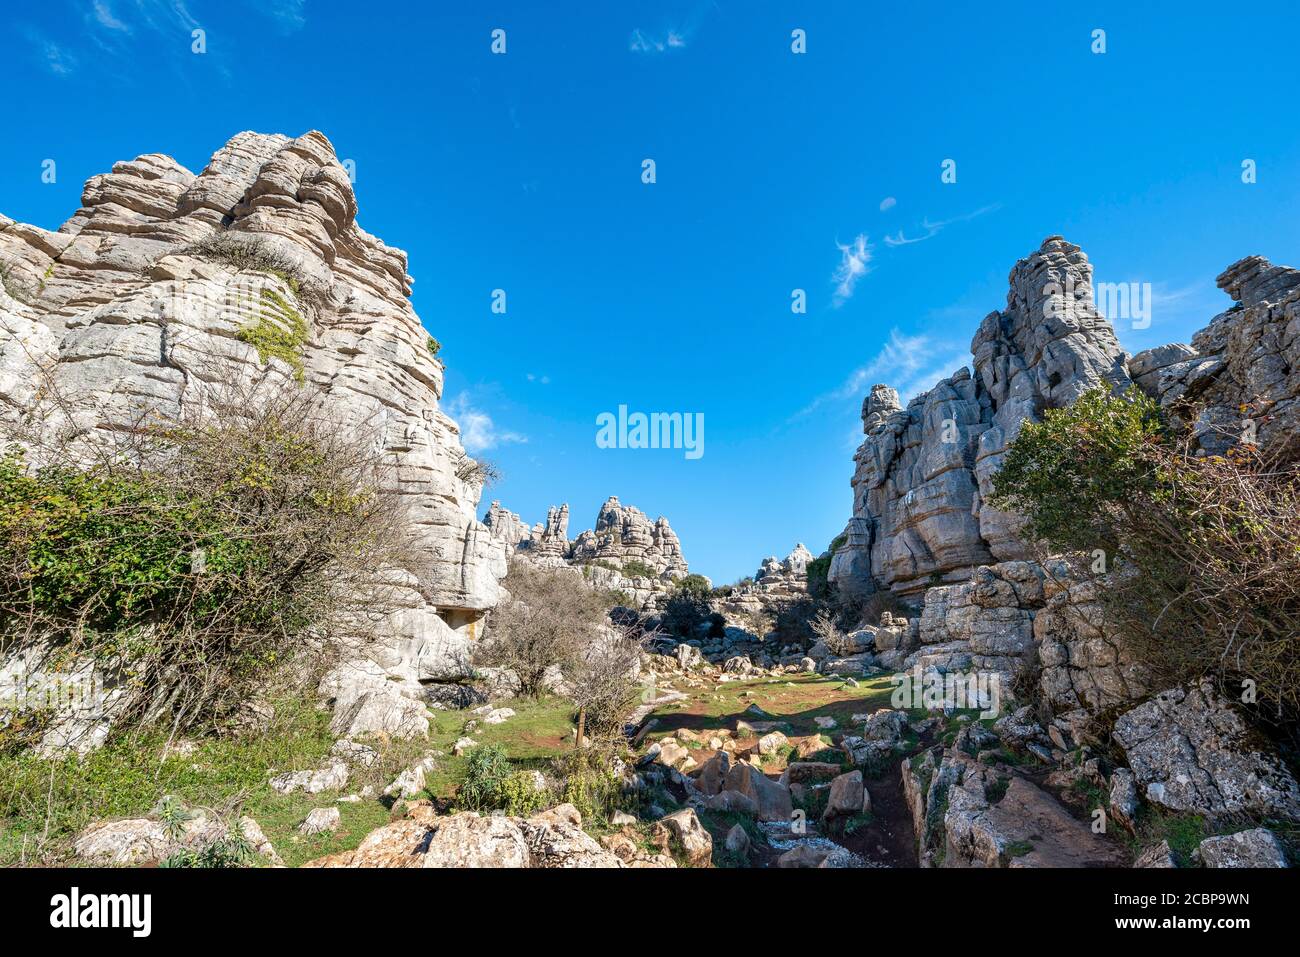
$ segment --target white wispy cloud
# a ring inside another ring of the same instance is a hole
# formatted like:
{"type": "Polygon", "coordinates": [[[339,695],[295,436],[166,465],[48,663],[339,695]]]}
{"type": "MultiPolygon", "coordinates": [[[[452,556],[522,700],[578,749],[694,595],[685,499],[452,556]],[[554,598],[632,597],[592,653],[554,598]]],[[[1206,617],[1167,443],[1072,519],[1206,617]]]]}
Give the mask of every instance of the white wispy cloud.
{"type": "Polygon", "coordinates": [[[948,377],[970,362],[970,352],[958,344],[923,333],[908,336],[895,327],[883,346],[869,361],[855,369],[837,389],[819,396],[794,417],[801,417],[828,403],[850,400],[859,402],[873,385],[882,383],[897,389],[904,406],[910,398],[931,388],[940,380],[948,377]]]}
{"type": "Polygon", "coordinates": [[[880,211],[884,212],[894,207],[897,203],[896,197],[888,196],[880,201],[879,207],[880,211]]]}
{"type": "Polygon", "coordinates": [[[519,433],[498,428],[489,414],[473,406],[470,396],[467,392],[460,392],[446,404],[446,413],[457,421],[461,434],[461,443],[468,452],[473,453],[488,450],[503,444],[522,444],[528,441],[527,437],[519,433]]]}
{"type": "Polygon", "coordinates": [[[687,38],[685,34],[671,29],[664,32],[655,34],[639,29],[634,29],[629,41],[629,51],[637,53],[647,53],[652,54],[663,53],[671,49],[680,49],[685,47],[687,43],[687,38]]]}
{"type": "Polygon", "coordinates": [[[865,234],[859,234],[850,244],[835,243],[841,254],[841,260],[832,276],[832,280],[837,284],[833,294],[833,304],[837,308],[851,297],[859,280],[869,272],[872,255],[872,249],[865,234]]]}
{"type": "Polygon", "coordinates": [[[92,13],[95,21],[101,26],[109,30],[130,33],[130,27],[115,15],[110,5],[104,0],[94,0],[92,13]]]}
{"type": "Polygon", "coordinates": [[[548,385],[551,381],[549,375],[543,374],[536,374],[531,372],[526,374],[527,381],[532,382],[537,382],[543,385],[548,385]]]}
{"type": "Polygon", "coordinates": [[[51,72],[57,75],[66,75],[71,73],[76,69],[78,62],[77,58],[67,49],[52,41],[46,40],[41,42],[41,55],[46,68],[51,72]]]}
{"type": "Polygon", "coordinates": [[[907,237],[901,229],[895,235],[887,235],[884,239],[885,244],[892,247],[909,245],[925,241],[933,237],[949,226],[957,223],[969,221],[1000,208],[1000,204],[995,203],[980,208],[972,212],[945,220],[931,221],[926,217],[922,222],[923,235],[907,237]]]}

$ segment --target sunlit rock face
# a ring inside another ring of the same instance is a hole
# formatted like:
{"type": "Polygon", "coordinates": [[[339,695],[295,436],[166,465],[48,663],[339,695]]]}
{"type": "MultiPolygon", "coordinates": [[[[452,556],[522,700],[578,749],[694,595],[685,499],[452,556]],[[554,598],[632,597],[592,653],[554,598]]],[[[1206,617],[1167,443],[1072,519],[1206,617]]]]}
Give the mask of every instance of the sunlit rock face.
{"type": "Polygon", "coordinates": [[[481,475],[460,445],[458,425],[439,408],[444,371],[412,306],[406,256],[359,227],[353,186],[327,138],[315,130],[299,137],[245,132],[232,137],[197,176],[164,154],[140,155],[86,181],[80,209],[54,233],[0,216],[0,258],[8,278],[0,295],[0,425],[9,437],[24,436],[72,461],[153,413],[172,417],[238,385],[315,390],[339,425],[373,437],[375,454],[392,462],[389,481],[403,497],[415,545],[409,567],[399,570],[402,608],[381,626],[383,672],[400,675],[415,695],[421,679],[455,673],[482,612],[495,604],[507,549],[476,517],[481,475]],[[305,326],[293,361],[266,355],[240,337],[264,292],[294,305],[305,326]],[[189,248],[215,237],[257,240],[290,262],[296,283],[269,272],[236,268],[189,248]]]}
{"type": "Polygon", "coordinates": [[[973,373],[965,367],[903,406],[896,391],[884,385],[874,386],[863,404],[864,441],[855,456],[853,516],[833,557],[829,577],[844,592],[861,594],[883,589],[916,596],[929,586],[967,580],[979,565],[1029,557],[1016,518],[986,504],[1003,455],[1025,422],[1037,421],[1045,409],[1067,405],[1088,389],[1104,383],[1120,389],[1130,385],[1124,354],[1109,323],[1097,311],[1092,298],[1092,268],[1082,250],[1058,237],[1051,237],[1011,270],[1006,308],[985,317],[971,343],[973,373]]]}

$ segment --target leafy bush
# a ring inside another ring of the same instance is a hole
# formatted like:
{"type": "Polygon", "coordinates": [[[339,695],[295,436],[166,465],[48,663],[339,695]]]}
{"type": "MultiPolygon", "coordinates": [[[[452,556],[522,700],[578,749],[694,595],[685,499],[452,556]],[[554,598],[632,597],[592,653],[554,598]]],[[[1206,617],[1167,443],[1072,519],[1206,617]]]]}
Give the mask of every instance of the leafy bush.
{"type": "Polygon", "coordinates": [[[481,812],[502,811],[513,816],[526,817],[544,808],[548,802],[549,795],[545,788],[537,788],[535,774],[525,770],[515,770],[502,747],[498,745],[485,745],[469,751],[465,778],[457,794],[457,803],[462,808],[481,812]]]}
{"type": "Polygon", "coordinates": [[[9,447],[0,458],[0,646],[40,642],[60,661],[90,659],[118,673],[130,695],[122,720],[164,720],[184,729],[201,720],[215,724],[247,703],[268,671],[291,655],[301,640],[322,630],[353,634],[367,627],[366,614],[383,615],[391,600],[374,571],[401,560],[404,540],[400,503],[383,485],[384,466],[376,460],[370,439],[325,417],[310,396],[256,393],[215,400],[203,417],[157,418],[128,434],[127,443],[81,469],[58,463],[32,466],[18,446],[9,447]]]}
{"type": "Polygon", "coordinates": [[[624,576],[634,578],[649,578],[653,579],[658,578],[658,574],[653,567],[640,560],[633,559],[622,562],[621,572],[624,576]]]}
{"type": "Polygon", "coordinates": [[[662,615],[663,627],[671,634],[683,639],[696,638],[703,623],[710,620],[713,611],[707,599],[688,590],[678,589],[666,601],[662,615]]]}
{"type": "Polygon", "coordinates": [[[1108,621],[1159,686],[1164,687],[1209,675],[1238,690],[1249,679],[1277,719],[1300,712],[1300,525],[1300,463],[1264,460],[1251,445],[1238,446],[1227,456],[1194,456],[1185,438],[1161,432],[1153,403],[1138,393],[1120,397],[1095,389],[1066,409],[1047,411],[1041,424],[1027,424],[1007,452],[1002,470],[995,478],[995,505],[1023,513],[1030,533],[1052,548],[1101,555],[1112,578],[1102,594],[1108,621]]]}
{"type": "Polygon", "coordinates": [[[606,821],[626,803],[622,782],[615,769],[620,764],[625,746],[619,734],[593,738],[587,746],[559,756],[552,761],[555,772],[563,782],[562,800],[575,806],[586,820],[606,821]]]}
{"type": "Polygon", "coordinates": [[[457,803],[467,810],[488,811],[500,808],[506,780],[514,772],[503,748],[498,745],[485,745],[470,750],[467,754],[467,764],[465,778],[457,793],[457,803]]]}
{"type": "Polygon", "coordinates": [[[692,573],[677,581],[675,590],[700,598],[707,598],[711,592],[711,587],[708,579],[704,576],[692,573]]]}
{"type": "Polygon", "coordinates": [[[1057,548],[1073,551],[1117,550],[1119,542],[1118,520],[1138,506],[1139,499],[1155,492],[1159,486],[1155,466],[1148,452],[1162,441],[1158,411],[1153,401],[1136,389],[1124,397],[1115,397],[1107,388],[1091,389],[1066,409],[1046,411],[1042,423],[1027,423],[1007,451],[1000,470],[994,477],[994,506],[1024,515],[1028,534],[1057,548]]]}

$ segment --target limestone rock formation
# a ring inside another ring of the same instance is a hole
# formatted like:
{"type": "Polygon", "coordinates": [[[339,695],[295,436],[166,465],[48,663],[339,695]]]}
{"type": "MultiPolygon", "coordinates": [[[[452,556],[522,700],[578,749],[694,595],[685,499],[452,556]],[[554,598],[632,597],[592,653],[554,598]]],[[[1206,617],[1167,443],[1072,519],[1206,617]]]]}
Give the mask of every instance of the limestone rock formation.
{"type": "Polygon", "coordinates": [[[439,408],[444,372],[411,305],[406,256],[360,228],[352,184],[325,136],[314,130],[296,138],[247,132],[234,136],[197,176],[161,153],[139,156],[87,181],[79,210],[54,233],[0,216],[0,259],[7,277],[0,295],[0,426],[9,438],[37,437],[32,447],[58,448],[62,461],[77,461],[153,412],[172,417],[182,408],[199,409],[232,383],[318,391],[341,425],[374,435],[374,454],[391,458],[393,487],[404,496],[419,559],[394,573],[403,606],[381,625],[378,649],[357,649],[356,656],[378,664],[367,693],[419,699],[422,681],[456,677],[478,620],[497,600],[498,580],[505,572],[506,546],[475,518],[482,477],[459,443],[457,424],[439,408]],[[241,337],[250,320],[249,307],[267,294],[289,303],[304,325],[295,356],[264,355],[241,337]],[[204,250],[214,238],[257,244],[291,263],[296,282],[272,271],[241,270],[204,250]]]}
{"type": "Polygon", "coordinates": [[[1216,281],[1235,303],[1194,336],[1191,346],[1176,344],[1138,353],[1129,360],[1129,371],[1138,385],[1159,401],[1174,418],[1188,423],[1202,450],[1213,455],[1244,441],[1268,451],[1292,449],[1300,442],[1300,270],[1274,265],[1261,256],[1249,256],[1229,266],[1216,281]]]}
{"type": "Polygon", "coordinates": [[[548,510],[546,522],[534,525],[528,545],[530,557],[541,559],[550,558],[563,559],[568,557],[570,546],[568,536],[569,509],[567,503],[559,507],[553,506],[548,510]]]}
{"type": "Polygon", "coordinates": [[[517,546],[531,539],[531,532],[520,516],[503,508],[499,501],[493,501],[483,519],[483,523],[493,538],[503,543],[509,554],[513,554],[517,546]]]}
{"type": "Polygon", "coordinates": [[[524,527],[520,518],[494,502],[483,522],[518,558],[553,567],[580,568],[585,580],[595,588],[623,592],[638,610],[651,610],[688,571],[679,539],[664,516],[652,523],[638,507],[622,505],[614,495],[601,506],[594,529],[582,532],[572,541],[568,538],[569,504],[549,507],[545,523],[537,523],[528,534],[520,534],[524,527]]]}
{"type": "Polygon", "coordinates": [[[807,565],[815,558],[802,542],[797,544],[784,560],[771,555],[763,560],[753,579],[732,587],[726,595],[714,602],[716,610],[732,621],[742,615],[774,612],[782,603],[800,598],[807,594],[807,565]]]}
{"type": "Polygon", "coordinates": [[[642,511],[634,506],[623,506],[616,496],[610,496],[600,508],[594,529],[582,532],[572,544],[567,558],[576,562],[602,561],[621,567],[631,561],[650,567],[658,576],[685,577],[688,571],[679,540],[666,518],[661,515],[653,524],[642,511]]]}
{"type": "Polygon", "coordinates": [[[862,405],[865,440],[855,456],[853,516],[832,559],[829,577],[847,595],[887,588],[904,595],[917,595],[930,585],[966,580],[979,565],[1029,557],[1018,535],[1018,520],[985,504],[1005,450],[1025,422],[1038,421],[1044,409],[1065,406],[1088,389],[1106,382],[1119,389],[1130,385],[1124,354],[1109,323],[1096,311],[1091,292],[1092,267],[1080,248],[1055,235],[1011,270],[1006,309],[986,316],[971,343],[974,374],[964,368],[902,407],[895,389],[875,385],[862,405]]]}

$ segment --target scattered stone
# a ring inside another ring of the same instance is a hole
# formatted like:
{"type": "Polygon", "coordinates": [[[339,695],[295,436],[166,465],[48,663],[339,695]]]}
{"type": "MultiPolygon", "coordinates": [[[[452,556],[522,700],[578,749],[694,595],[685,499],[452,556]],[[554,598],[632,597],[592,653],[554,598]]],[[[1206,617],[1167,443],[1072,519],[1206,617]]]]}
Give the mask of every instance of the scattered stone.
{"type": "Polygon", "coordinates": [[[1169,843],[1165,840],[1157,844],[1144,849],[1139,855],[1133,864],[1133,868],[1150,868],[1171,869],[1177,867],[1169,843]]]}
{"type": "Polygon", "coordinates": [[[1266,828],[1258,827],[1226,835],[1206,838],[1198,847],[1196,854],[1206,868],[1288,868],[1285,852],[1274,834],[1266,828]]]}
{"type": "Polygon", "coordinates": [[[349,769],[343,761],[337,760],[328,767],[314,771],[310,770],[283,773],[270,779],[270,787],[278,793],[287,795],[300,790],[308,794],[317,794],[329,790],[339,790],[345,786],[349,778],[349,769]]]}
{"type": "Polygon", "coordinates": [[[708,867],[712,861],[712,838],[697,817],[694,810],[686,808],[664,817],[655,823],[653,831],[661,839],[666,834],[675,840],[685,853],[688,864],[695,867],[708,867]]]}
{"type": "Polygon", "coordinates": [[[736,824],[726,833],[725,846],[727,850],[743,859],[747,859],[751,845],[751,840],[748,834],[740,824],[736,824]]]}
{"type": "Polygon", "coordinates": [[[338,807],[328,807],[313,809],[298,829],[303,835],[308,836],[336,831],[342,823],[338,807]]]}

